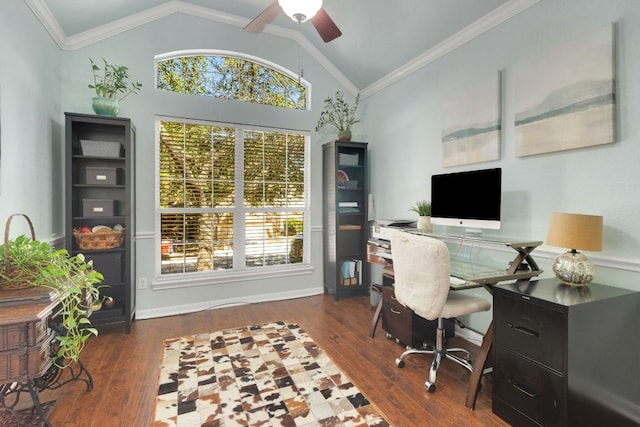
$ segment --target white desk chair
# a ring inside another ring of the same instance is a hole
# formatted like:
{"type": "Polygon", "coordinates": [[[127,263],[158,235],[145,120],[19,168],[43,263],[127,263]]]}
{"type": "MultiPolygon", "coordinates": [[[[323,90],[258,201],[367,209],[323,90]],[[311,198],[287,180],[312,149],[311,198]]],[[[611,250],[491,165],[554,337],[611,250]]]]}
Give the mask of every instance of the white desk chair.
{"type": "Polygon", "coordinates": [[[395,361],[398,367],[404,367],[404,357],[409,354],[435,354],[425,386],[430,393],[436,390],[436,374],[442,359],[449,359],[472,371],[472,364],[467,350],[460,348],[444,349],[445,338],[443,325],[444,320],[490,309],[491,304],[484,299],[459,292],[450,292],[450,258],[448,249],[445,243],[434,238],[399,232],[391,235],[391,242],[395,279],[394,289],[396,298],[400,303],[413,310],[414,313],[428,320],[437,320],[436,346],[434,350],[409,348],[395,361]],[[466,357],[456,356],[453,352],[462,352],[466,357]]]}

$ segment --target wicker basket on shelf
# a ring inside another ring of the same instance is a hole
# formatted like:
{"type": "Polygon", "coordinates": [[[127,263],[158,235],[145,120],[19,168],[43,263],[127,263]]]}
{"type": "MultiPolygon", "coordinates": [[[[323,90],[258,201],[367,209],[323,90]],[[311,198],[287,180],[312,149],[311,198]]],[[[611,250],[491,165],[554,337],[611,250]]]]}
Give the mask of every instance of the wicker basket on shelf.
{"type": "Polygon", "coordinates": [[[78,229],[73,229],[73,235],[80,250],[100,250],[117,248],[121,246],[124,239],[124,229],[118,230],[113,230],[103,229],[90,233],[82,232],[78,229]]]}

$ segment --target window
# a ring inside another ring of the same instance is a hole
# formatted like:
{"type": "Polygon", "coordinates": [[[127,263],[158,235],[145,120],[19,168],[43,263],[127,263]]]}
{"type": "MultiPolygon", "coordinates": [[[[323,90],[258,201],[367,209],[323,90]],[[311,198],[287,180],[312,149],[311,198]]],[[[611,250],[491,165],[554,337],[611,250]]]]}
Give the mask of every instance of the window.
{"type": "MultiPolygon", "coordinates": [[[[308,254],[302,249],[310,231],[305,226],[309,216],[308,195],[308,157],[310,138],[307,132],[180,118],[158,117],[156,121],[157,167],[157,241],[158,270],[160,287],[169,286],[177,281],[211,283],[216,281],[245,280],[247,276],[257,277],[299,273],[309,268],[308,254]]],[[[306,109],[308,104],[309,84],[285,69],[262,59],[232,52],[207,50],[175,52],[156,56],[157,86],[159,90],[248,102],[291,109],[306,109]]]]}
{"type": "Polygon", "coordinates": [[[223,124],[166,118],[157,120],[158,160],[158,187],[160,242],[160,274],[165,275],[180,273],[215,273],[263,269],[282,268],[303,262],[302,244],[308,210],[306,199],[308,135],[304,134],[239,125],[223,124]]]}
{"type": "Polygon", "coordinates": [[[307,87],[300,79],[280,67],[258,58],[221,51],[208,51],[206,52],[190,52],[164,55],[156,58],[157,64],[156,69],[157,73],[156,84],[157,89],[194,95],[209,96],[219,98],[246,101],[266,105],[303,110],[307,109],[307,87]]]}

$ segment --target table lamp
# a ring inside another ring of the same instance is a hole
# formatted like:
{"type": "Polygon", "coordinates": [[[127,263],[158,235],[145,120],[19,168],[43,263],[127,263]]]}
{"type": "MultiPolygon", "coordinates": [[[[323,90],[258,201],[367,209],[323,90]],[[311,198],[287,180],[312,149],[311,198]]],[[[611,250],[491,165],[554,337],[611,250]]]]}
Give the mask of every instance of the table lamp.
{"type": "Polygon", "coordinates": [[[589,258],[577,250],[598,251],[602,250],[603,217],[599,216],[567,213],[553,212],[551,216],[546,243],[555,246],[571,249],[556,258],[553,265],[553,270],[557,278],[567,285],[576,286],[585,286],[592,280],[595,272],[595,266],[589,258]]]}

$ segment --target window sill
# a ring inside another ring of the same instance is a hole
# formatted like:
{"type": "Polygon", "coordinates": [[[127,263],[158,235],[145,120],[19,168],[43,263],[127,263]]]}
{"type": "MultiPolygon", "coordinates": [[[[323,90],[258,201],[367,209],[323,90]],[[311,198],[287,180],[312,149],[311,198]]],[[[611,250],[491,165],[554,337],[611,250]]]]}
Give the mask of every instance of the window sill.
{"type": "Polygon", "coordinates": [[[267,268],[246,270],[242,271],[190,273],[182,274],[170,274],[155,278],[151,286],[151,290],[159,290],[180,288],[196,286],[204,286],[225,283],[251,281],[269,279],[280,277],[286,277],[312,274],[314,269],[310,264],[299,264],[289,267],[267,268]]]}

